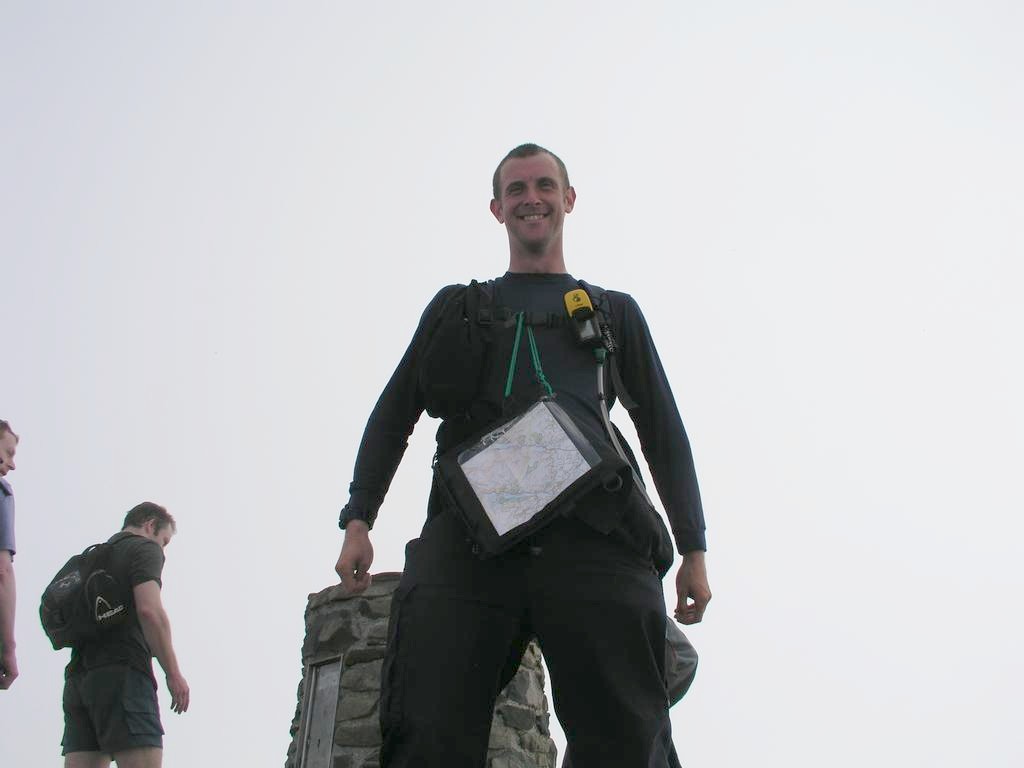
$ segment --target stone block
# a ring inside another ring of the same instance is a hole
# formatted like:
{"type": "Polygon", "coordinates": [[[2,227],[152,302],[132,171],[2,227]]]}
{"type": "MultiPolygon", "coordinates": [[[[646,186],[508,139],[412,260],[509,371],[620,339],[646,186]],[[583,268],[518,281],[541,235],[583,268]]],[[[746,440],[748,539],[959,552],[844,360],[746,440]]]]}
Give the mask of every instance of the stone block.
{"type": "Polygon", "coordinates": [[[493,720],[488,743],[488,750],[497,750],[518,749],[520,746],[518,735],[515,730],[507,726],[498,718],[493,720]]]}
{"type": "Polygon", "coordinates": [[[550,736],[550,715],[548,711],[546,711],[546,700],[545,703],[545,711],[538,713],[537,718],[537,731],[544,736],[550,736]]]}
{"type": "Polygon", "coordinates": [[[369,692],[343,691],[336,712],[336,721],[343,721],[363,718],[375,712],[380,698],[379,692],[373,691],[369,692]]]}
{"type": "Polygon", "coordinates": [[[488,768],[537,768],[535,764],[528,756],[514,750],[504,750],[490,758],[487,764],[488,768]]]}
{"type": "Polygon", "coordinates": [[[389,623],[387,619],[380,619],[369,625],[365,634],[366,642],[370,645],[385,645],[388,637],[388,629],[389,623]]]}
{"type": "Polygon", "coordinates": [[[338,725],[335,731],[334,737],[335,745],[339,747],[372,747],[381,745],[381,736],[379,724],[376,717],[368,720],[345,722],[338,725]]]}
{"type": "Polygon", "coordinates": [[[383,596],[389,596],[394,592],[398,585],[402,574],[398,572],[381,572],[373,575],[371,584],[359,597],[364,600],[383,596]]]}
{"type": "Polygon", "coordinates": [[[523,749],[529,752],[537,754],[545,754],[553,756],[557,754],[557,748],[551,738],[533,731],[520,734],[520,742],[523,749]]]}
{"type": "Polygon", "coordinates": [[[326,651],[341,652],[348,648],[359,636],[349,616],[343,618],[333,619],[324,623],[317,635],[317,651],[322,652],[326,651]]]}
{"type": "Polygon", "coordinates": [[[508,698],[514,702],[542,710],[546,709],[546,702],[542,686],[542,677],[536,672],[521,667],[505,689],[508,698]]]}
{"type": "Polygon", "coordinates": [[[361,602],[359,608],[361,614],[368,618],[387,618],[390,614],[392,598],[390,594],[383,597],[368,599],[361,602]]]}
{"type": "Polygon", "coordinates": [[[500,705],[498,710],[505,724],[519,731],[527,731],[533,728],[536,723],[536,715],[534,711],[527,707],[510,702],[500,705]]]}
{"type": "Polygon", "coordinates": [[[351,598],[339,583],[318,592],[309,595],[306,612],[308,614],[323,606],[333,602],[347,600],[351,598]]]}
{"type": "Polygon", "coordinates": [[[374,748],[360,747],[348,748],[341,754],[335,756],[332,763],[332,768],[379,768],[379,751],[374,748]]]}
{"type": "Polygon", "coordinates": [[[542,669],[541,664],[541,654],[540,649],[536,641],[531,641],[525,650],[521,661],[521,665],[530,669],[542,669]]]}
{"type": "Polygon", "coordinates": [[[345,662],[347,666],[352,666],[376,660],[381,659],[385,656],[386,648],[380,646],[372,647],[352,648],[345,653],[345,662]]]}
{"type": "Polygon", "coordinates": [[[371,661],[371,662],[355,664],[346,668],[342,675],[340,684],[343,689],[358,691],[379,691],[381,683],[382,660],[371,661]]]}

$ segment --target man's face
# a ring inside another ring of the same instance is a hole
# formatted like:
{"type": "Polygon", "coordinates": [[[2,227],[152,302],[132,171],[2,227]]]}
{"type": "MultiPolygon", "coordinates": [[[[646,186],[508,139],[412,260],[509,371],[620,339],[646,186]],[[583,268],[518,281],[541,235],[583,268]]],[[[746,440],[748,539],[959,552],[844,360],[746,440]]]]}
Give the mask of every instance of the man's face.
{"type": "Polygon", "coordinates": [[[528,157],[508,159],[502,168],[499,177],[499,198],[491,202],[491,212],[499,222],[505,225],[511,242],[520,244],[528,251],[538,253],[560,238],[565,215],[573,210],[576,191],[570,186],[566,186],[556,161],[545,152],[528,157]]]}
{"type": "Polygon", "coordinates": [[[9,471],[16,469],[15,456],[17,445],[17,441],[12,433],[5,431],[2,437],[0,437],[0,476],[6,476],[9,471]]]}
{"type": "Polygon", "coordinates": [[[170,525],[165,525],[158,528],[158,524],[156,520],[148,520],[144,527],[145,536],[159,544],[162,548],[166,548],[170,541],[174,533],[170,525]]]}

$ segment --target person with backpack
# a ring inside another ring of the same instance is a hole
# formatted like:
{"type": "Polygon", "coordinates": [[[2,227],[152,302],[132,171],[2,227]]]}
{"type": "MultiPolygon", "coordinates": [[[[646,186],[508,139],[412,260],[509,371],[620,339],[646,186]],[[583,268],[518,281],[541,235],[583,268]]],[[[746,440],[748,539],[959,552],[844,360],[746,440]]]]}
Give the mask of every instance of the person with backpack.
{"type": "Polygon", "coordinates": [[[494,171],[491,213],[506,229],[510,250],[509,271],[493,280],[443,288],[425,309],[414,337],[369,417],[358,452],[348,501],[338,521],[345,534],[336,568],[345,589],[356,594],[368,587],[373,554],[369,532],[421,412],[441,418],[426,524],[406,548],[406,565],[392,604],[380,706],[382,767],[431,766],[482,768],[486,759],[494,701],[530,637],[537,637],[549,669],[556,713],[565,731],[571,764],[588,768],[667,768],[680,765],[671,738],[665,672],[667,618],[661,581],[673,561],[672,540],[643,485],[635,458],[607,415],[616,400],[629,410],[683,561],[676,575],[676,620],[687,625],[701,621],[711,596],[705,566],[704,518],[689,442],[646,322],[632,297],[585,283],[568,274],[563,255],[563,223],[577,200],[564,163],[546,148],[526,143],[509,152],[494,171]]]}
{"type": "MultiPolygon", "coordinates": [[[[176,532],[176,522],[163,506],[145,501],[128,511],[121,531],[110,538],[105,571],[125,590],[128,609],[123,621],[74,646],[66,671],[63,704],[65,726],[62,742],[65,768],[107,768],[113,759],[120,768],[157,768],[162,764],[163,728],[160,719],[156,680],[151,659],[155,656],[166,676],[166,684],[171,696],[171,710],[180,714],[189,709],[190,689],[182,674],[172,642],[170,622],[160,597],[164,550],[176,532]]],[[[111,605],[121,604],[119,600],[108,599],[111,605]]]]}
{"type": "Polygon", "coordinates": [[[15,624],[16,584],[13,560],[16,551],[14,521],[15,510],[13,490],[6,478],[8,473],[16,468],[15,455],[19,437],[13,431],[7,421],[0,419],[0,690],[9,689],[18,675],[14,629],[15,624]]]}

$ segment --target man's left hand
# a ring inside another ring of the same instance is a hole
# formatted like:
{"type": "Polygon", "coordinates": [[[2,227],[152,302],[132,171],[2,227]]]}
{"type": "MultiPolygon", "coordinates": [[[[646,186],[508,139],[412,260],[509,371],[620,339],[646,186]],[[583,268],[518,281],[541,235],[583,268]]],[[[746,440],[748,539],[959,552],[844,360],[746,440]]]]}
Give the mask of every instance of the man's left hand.
{"type": "Polygon", "coordinates": [[[676,577],[677,603],[674,616],[680,624],[689,625],[699,623],[712,596],[709,587],[705,563],[705,553],[699,549],[685,553],[676,577]]]}
{"type": "Polygon", "coordinates": [[[8,689],[13,683],[18,676],[18,667],[14,648],[11,646],[0,646],[0,690],[8,689]]]}

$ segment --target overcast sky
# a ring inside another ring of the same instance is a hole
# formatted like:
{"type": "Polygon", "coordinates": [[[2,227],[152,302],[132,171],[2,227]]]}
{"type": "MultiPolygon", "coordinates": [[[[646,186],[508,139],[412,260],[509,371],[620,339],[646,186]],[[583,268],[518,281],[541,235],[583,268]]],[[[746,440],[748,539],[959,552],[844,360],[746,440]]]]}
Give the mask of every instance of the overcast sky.
{"type": "MultiPolygon", "coordinates": [[[[306,595],[336,582],[337,523],[365,419],[408,341],[422,308],[440,285],[496,276],[507,268],[506,235],[487,210],[493,166],[512,145],[535,140],[563,156],[579,198],[565,228],[566,263],[576,277],[631,293],[645,310],[693,444],[707,515],[712,602],[703,624],[688,631],[702,658],[696,683],[672,715],[678,748],[686,766],[1019,766],[1024,760],[1020,721],[1024,418],[1021,348],[1024,179],[1024,10],[1011,0],[706,2],[521,2],[517,3],[13,2],[0,1],[0,414],[22,435],[16,472],[19,680],[0,696],[0,757],[6,767],[58,765],[63,663],[38,628],[37,596],[67,556],[115,532],[126,510],[145,498],[167,505],[180,523],[164,572],[164,596],[193,705],[175,717],[161,678],[167,768],[283,765],[296,698],[306,595]]],[[[375,527],[376,571],[395,571],[423,521],[435,425],[424,415],[375,527]]]]}

